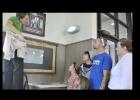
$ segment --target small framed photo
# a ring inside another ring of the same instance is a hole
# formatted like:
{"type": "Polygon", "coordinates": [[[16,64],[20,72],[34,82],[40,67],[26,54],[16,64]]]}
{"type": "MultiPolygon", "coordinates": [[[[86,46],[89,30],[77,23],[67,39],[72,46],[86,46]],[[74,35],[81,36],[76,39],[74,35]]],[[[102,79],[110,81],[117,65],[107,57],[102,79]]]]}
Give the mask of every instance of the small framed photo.
{"type": "Polygon", "coordinates": [[[31,34],[40,36],[44,36],[45,32],[45,26],[46,18],[46,14],[42,13],[29,13],[29,20],[27,25],[23,25],[23,32],[31,34]]]}

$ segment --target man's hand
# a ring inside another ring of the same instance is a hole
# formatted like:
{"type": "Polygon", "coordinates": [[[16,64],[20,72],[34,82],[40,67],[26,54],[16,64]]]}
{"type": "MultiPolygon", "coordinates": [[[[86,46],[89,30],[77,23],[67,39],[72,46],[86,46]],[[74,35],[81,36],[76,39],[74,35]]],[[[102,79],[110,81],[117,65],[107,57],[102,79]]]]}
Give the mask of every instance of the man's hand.
{"type": "Polygon", "coordinates": [[[103,70],[103,78],[100,88],[100,90],[105,90],[107,85],[110,78],[110,71],[108,70],[103,70]]]}

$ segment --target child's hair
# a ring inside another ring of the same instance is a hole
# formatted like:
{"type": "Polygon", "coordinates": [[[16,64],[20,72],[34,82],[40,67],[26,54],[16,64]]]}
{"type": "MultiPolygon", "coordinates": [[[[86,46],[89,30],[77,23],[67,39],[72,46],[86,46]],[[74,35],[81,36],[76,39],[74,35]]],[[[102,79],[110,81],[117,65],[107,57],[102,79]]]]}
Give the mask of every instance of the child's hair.
{"type": "Polygon", "coordinates": [[[73,62],[74,68],[77,75],[80,75],[81,71],[81,67],[76,65],[76,62],[73,62]]]}
{"type": "Polygon", "coordinates": [[[80,82],[79,87],[81,90],[88,90],[89,88],[89,82],[88,78],[85,77],[81,75],[79,77],[80,82]]]}
{"type": "Polygon", "coordinates": [[[73,64],[75,68],[76,65],[76,62],[74,60],[73,64]]]}
{"type": "Polygon", "coordinates": [[[90,55],[89,51],[85,51],[84,54],[87,54],[90,60],[92,61],[90,55]]]}

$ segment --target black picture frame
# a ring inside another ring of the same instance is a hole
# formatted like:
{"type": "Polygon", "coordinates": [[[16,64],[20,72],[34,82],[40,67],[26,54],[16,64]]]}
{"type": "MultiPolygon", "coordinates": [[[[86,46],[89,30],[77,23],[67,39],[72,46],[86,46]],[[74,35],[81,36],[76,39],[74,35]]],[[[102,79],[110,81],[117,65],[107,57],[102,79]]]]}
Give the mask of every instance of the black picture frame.
{"type": "MultiPolygon", "coordinates": [[[[36,58],[35,59],[38,59],[34,61],[29,63],[29,62],[30,61],[26,62],[25,61],[27,61],[25,56],[24,61],[24,71],[24,72],[29,73],[42,73],[40,74],[44,73],[47,74],[45,73],[49,73],[53,74],[56,73],[56,52],[57,44],[49,43],[45,41],[34,39],[26,37],[25,38],[27,42],[27,48],[32,48],[34,50],[39,50],[39,51],[42,50],[44,51],[43,56],[42,63],[37,63],[40,59],[37,54],[36,58]]],[[[32,58],[28,60],[31,60],[31,61],[35,58],[33,58],[32,54],[27,53],[29,54],[28,56],[32,58]]],[[[38,51],[36,51],[36,53],[40,54],[38,52],[38,51]]],[[[32,53],[31,51],[30,53],[32,53]]]]}
{"type": "Polygon", "coordinates": [[[23,25],[22,30],[23,28],[23,32],[28,33],[33,35],[44,36],[45,34],[45,26],[46,18],[46,14],[42,13],[29,13],[29,20],[27,25],[23,25]]]}

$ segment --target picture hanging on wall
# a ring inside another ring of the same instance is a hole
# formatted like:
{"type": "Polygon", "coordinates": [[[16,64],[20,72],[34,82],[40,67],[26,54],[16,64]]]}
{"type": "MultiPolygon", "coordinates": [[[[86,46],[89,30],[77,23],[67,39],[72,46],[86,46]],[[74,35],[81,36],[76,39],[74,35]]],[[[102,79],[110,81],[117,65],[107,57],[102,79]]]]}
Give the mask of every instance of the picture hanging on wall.
{"type": "Polygon", "coordinates": [[[46,18],[46,14],[42,13],[29,13],[29,20],[27,24],[28,25],[23,25],[23,32],[31,34],[40,36],[44,36],[45,32],[45,26],[46,18]]]}
{"type": "Polygon", "coordinates": [[[34,39],[26,37],[25,38],[27,42],[26,55],[24,59],[24,72],[29,73],[56,73],[56,48],[57,44],[51,43],[47,43],[49,42],[34,39]]]}

